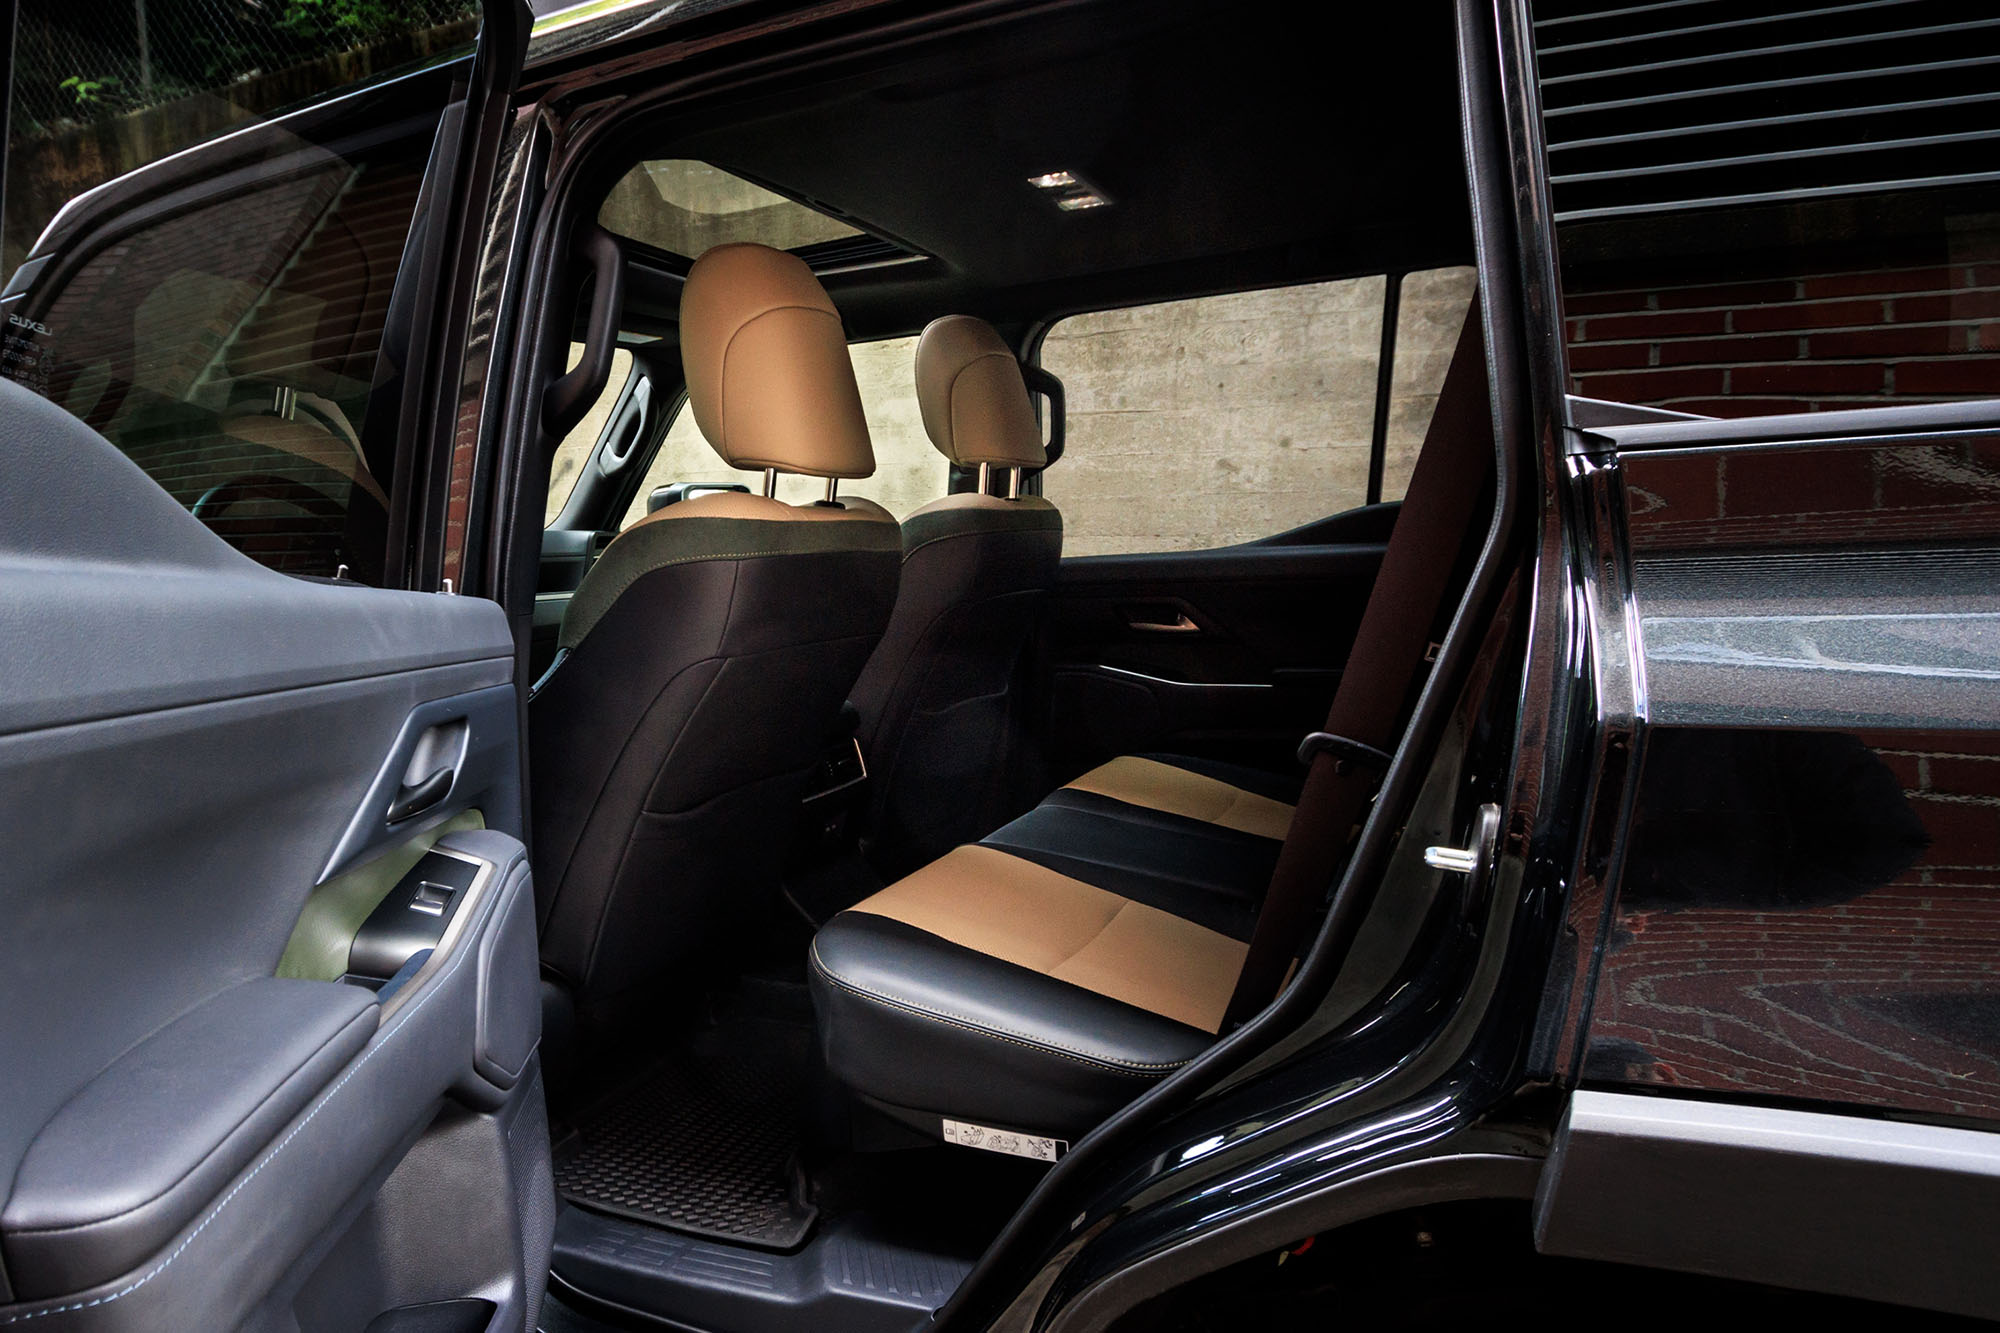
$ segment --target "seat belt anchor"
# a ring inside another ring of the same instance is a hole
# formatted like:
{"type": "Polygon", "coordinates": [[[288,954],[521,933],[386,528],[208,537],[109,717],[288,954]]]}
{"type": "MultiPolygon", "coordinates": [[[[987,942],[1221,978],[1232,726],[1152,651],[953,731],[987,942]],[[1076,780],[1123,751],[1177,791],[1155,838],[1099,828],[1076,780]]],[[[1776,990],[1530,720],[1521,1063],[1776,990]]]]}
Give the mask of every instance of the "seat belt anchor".
{"type": "Polygon", "coordinates": [[[1392,756],[1379,748],[1345,737],[1325,732],[1317,731],[1307,735],[1299,745],[1297,753],[1299,762],[1307,766],[1321,753],[1330,753],[1336,759],[1336,771],[1341,771],[1347,765],[1380,773],[1385,772],[1390,765],[1392,756]]]}

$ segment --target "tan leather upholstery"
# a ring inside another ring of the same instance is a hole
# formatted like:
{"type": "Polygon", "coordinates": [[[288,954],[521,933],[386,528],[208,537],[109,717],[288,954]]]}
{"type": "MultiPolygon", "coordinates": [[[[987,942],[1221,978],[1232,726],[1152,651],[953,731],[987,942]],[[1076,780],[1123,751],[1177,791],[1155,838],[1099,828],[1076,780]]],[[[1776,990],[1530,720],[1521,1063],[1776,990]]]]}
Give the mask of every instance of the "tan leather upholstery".
{"type": "Polygon", "coordinates": [[[859,497],[841,497],[835,505],[818,502],[795,505],[767,497],[739,492],[708,492],[657,510],[634,523],[628,532],[653,522],[706,518],[776,521],[838,521],[845,520],[895,523],[893,515],[873,502],[859,497]]]}
{"type": "Polygon", "coordinates": [[[862,478],[874,473],[874,459],[840,316],[808,266],[796,256],[761,245],[742,243],[714,247],[697,259],[685,284],[680,307],[680,338],[691,406],[699,429],[714,449],[731,467],[839,478],[862,478]]]}
{"type": "Polygon", "coordinates": [[[1215,778],[1142,757],[1120,756],[1066,784],[1070,788],[1280,841],[1287,837],[1294,811],[1292,805],[1236,787],[1215,778]]]}
{"type": "Polygon", "coordinates": [[[1218,932],[992,848],[968,844],[864,900],[850,911],[887,917],[965,947],[1211,1033],[1217,1032],[1248,946],[1218,932]]]}
{"type": "Polygon", "coordinates": [[[229,417],[220,424],[222,433],[266,449],[292,454],[316,464],[345,478],[386,508],[387,497],[350,443],[316,423],[301,419],[288,420],[272,415],[257,414],[229,417]]]}
{"type": "Polygon", "coordinates": [[[966,468],[987,464],[1002,468],[1041,468],[1048,462],[1032,403],[1015,356],[992,326],[972,316],[953,315],[934,320],[922,333],[916,354],[916,385],[923,424],[933,444],[951,461],[966,468]]]}

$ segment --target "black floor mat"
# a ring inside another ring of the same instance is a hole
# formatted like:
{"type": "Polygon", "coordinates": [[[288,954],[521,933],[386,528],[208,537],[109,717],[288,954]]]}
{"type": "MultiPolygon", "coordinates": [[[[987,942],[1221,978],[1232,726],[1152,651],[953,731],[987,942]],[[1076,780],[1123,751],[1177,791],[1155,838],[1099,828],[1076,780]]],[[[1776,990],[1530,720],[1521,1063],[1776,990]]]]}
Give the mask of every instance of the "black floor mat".
{"type": "Polygon", "coordinates": [[[637,1080],[583,1111],[556,1152],[557,1187],[567,1199],[582,1206],[707,1237],[775,1249],[789,1249],[803,1242],[817,1214],[794,1183],[804,1108],[810,1031],[798,1025],[761,1019],[741,1019],[704,1030],[687,1049],[674,1052],[637,1080]]]}

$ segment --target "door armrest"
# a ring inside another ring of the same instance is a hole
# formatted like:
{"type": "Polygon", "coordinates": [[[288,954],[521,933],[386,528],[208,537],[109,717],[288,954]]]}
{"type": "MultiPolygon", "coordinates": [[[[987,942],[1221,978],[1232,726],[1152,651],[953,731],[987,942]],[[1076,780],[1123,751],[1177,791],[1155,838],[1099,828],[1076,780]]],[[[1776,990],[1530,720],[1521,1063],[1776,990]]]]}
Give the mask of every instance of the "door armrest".
{"type": "Polygon", "coordinates": [[[264,978],[239,984],[211,998],[129,1050],[62,1106],[30,1142],[0,1216],[0,1243],[17,1300],[75,1292],[128,1271],[180,1231],[335,1077],[376,1031],[378,1002],[367,989],[325,982],[264,978]]]}

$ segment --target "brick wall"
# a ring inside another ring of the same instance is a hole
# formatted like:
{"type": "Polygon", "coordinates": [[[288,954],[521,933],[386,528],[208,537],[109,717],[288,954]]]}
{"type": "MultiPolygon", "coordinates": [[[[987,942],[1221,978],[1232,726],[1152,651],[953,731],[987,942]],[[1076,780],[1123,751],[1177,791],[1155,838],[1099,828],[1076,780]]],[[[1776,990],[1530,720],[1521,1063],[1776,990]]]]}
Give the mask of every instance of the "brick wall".
{"type": "Polygon", "coordinates": [[[2000,232],[1969,232],[1954,242],[1948,261],[1825,269],[1802,276],[1717,283],[1638,284],[1629,288],[1570,291],[1564,296],[1570,366],[1575,391],[1589,397],[1657,406],[1706,415],[1740,416],[2000,395],[2000,232]]]}

